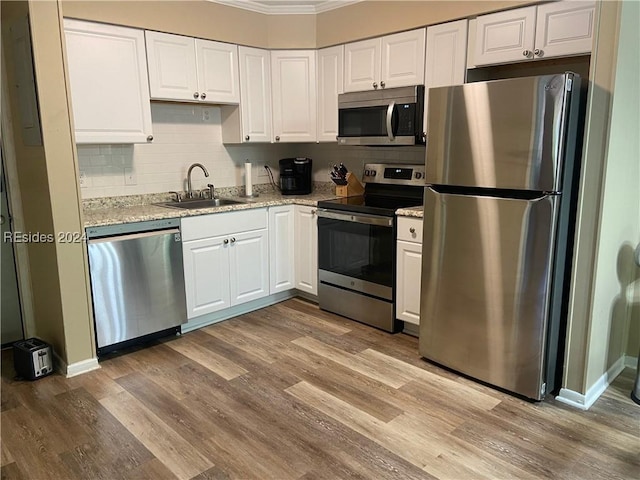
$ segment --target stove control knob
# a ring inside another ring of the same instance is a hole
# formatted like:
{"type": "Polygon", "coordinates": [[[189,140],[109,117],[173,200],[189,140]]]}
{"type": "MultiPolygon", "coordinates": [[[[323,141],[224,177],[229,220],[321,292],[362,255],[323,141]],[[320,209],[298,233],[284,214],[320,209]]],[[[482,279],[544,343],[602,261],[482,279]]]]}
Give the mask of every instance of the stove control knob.
{"type": "Polygon", "coordinates": [[[377,172],[375,171],[377,170],[371,170],[370,173],[372,177],[375,177],[377,172]]]}
{"type": "Polygon", "coordinates": [[[369,170],[365,170],[364,173],[365,176],[369,176],[370,175],[370,171],[369,170]]]}
{"type": "Polygon", "coordinates": [[[420,172],[416,172],[415,174],[415,178],[417,179],[421,179],[422,177],[422,173],[420,172]]]}

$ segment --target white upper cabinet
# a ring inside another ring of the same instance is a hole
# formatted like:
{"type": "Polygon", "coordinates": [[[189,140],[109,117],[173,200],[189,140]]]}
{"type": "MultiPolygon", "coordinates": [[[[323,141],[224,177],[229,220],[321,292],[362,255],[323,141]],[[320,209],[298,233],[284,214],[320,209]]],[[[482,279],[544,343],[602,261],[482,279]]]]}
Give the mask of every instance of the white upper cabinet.
{"type": "Polygon", "coordinates": [[[424,83],[425,45],[425,28],[352,43],[345,44],[345,70],[344,91],[346,92],[416,85],[424,83]]]}
{"type": "Polygon", "coordinates": [[[382,38],[382,59],[380,88],[390,88],[424,84],[425,46],[425,28],[386,36],[382,38]]]}
{"type": "Polygon", "coordinates": [[[467,35],[467,20],[452,22],[428,27],[426,33],[425,87],[425,99],[424,120],[425,130],[427,132],[428,88],[463,84],[465,80],[466,67],[467,35]]]}
{"type": "Polygon", "coordinates": [[[209,102],[238,104],[240,99],[238,56],[238,45],[199,39],[195,39],[198,79],[198,87],[201,99],[209,102]]]}
{"type": "Polygon", "coordinates": [[[316,73],[316,52],[312,50],[280,50],[271,52],[273,117],[273,133],[275,142],[316,142],[316,137],[317,112],[316,73]]]}
{"type": "Polygon", "coordinates": [[[345,59],[344,70],[344,91],[347,92],[368,90],[378,88],[380,80],[381,64],[381,54],[382,42],[380,38],[345,44],[344,49],[344,55],[345,59]]]}
{"type": "Polygon", "coordinates": [[[566,1],[562,2],[544,4],[537,7],[536,35],[534,53],[537,57],[541,58],[574,55],[590,53],[592,49],[595,8],[595,2],[566,1]]]}
{"type": "Polygon", "coordinates": [[[150,31],[145,31],[146,40],[150,90],[152,99],[216,103],[239,103],[240,93],[239,88],[238,55],[236,45],[150,31]]]}
{"type": "Polygon", "coordinates": [[[318,77],[318,101],[317,105],[318,111],[317,140],[320,142],[335,142],[338,134],[338,95],[343,93],[343,85],[344,45],[337,46],[323,49],[317,51],[318,77]]]}
{"type": "Polygon", "coordinates": [[[75,130],[76,143],[145,143],[152,140],[152,127],[143,30],[65,19],[64,25],[68,66],[75,130]]]}
{"type": "Polygon", "coordinates": [[[221,110],[223,143],[254,143],[258,142],[267,143],[272,142],[271,73],[270,52],[266,50],[240,46],[238,50],[240,83],[240,96],[241,100],[239,106],[223,106],[221,110]]]}
{"type": "Polygon", "coordinates": [[[149,31],[145,31],[145,35],[151,96],[157,99],[192,100],[199,100],[196,56],[193,38],[149,31]]]}
{"type": "Polygon", "coordinates": [[[543,58],[583,54],[591,52],[593,36],[593,24],[595,8],[595,2],[563,1],[484,15],[477,17],[474,59],[474,66],[515,62],[543,58]]]}

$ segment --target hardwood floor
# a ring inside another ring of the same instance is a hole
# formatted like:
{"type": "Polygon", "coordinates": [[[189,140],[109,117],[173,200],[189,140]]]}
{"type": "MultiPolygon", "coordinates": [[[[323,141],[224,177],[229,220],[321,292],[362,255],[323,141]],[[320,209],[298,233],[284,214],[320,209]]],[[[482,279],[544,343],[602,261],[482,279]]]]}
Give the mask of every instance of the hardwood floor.
{"type": "Polygon", "coordinates": [[[416,339],[403,334],[391,335],[319,310],[315,305],[295,299],[100,362],[102,369],[70,379],[55,375],[32,382],[14,382],[9,352],[3,353],[1,403],[1,471],[3,479],[233,479],[387,479],[638,478],[640,471],[640,408],[628,398],[634,380],[629,372],[622,374],[587,413],[550,400],[533,404],[455,375],[419,359],[416,339]]]}

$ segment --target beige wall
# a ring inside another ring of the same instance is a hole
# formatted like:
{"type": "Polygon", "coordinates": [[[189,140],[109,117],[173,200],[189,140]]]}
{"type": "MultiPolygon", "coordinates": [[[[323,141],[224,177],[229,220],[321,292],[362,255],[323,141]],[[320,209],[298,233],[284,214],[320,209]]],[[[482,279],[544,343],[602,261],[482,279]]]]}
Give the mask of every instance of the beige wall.
{"type": "Polygon", "coordinates": [[[520,0],[488,1],[366,1],[321,13],[317,15],[317,47],[323,47],[380,35],[472,16],[483,13],[529,4],[535,2],[520,0]]]}
{"type": "MultiPolygon", "coordinates": [[[[3,47],[7,56],[7,78],[11,84],[14,73],[7,28],[14,18],[29,14],[34,65],[43,143],[43,147],[24,147],[19,128],[15,128],[14,140],[25,225],[29,231],[55,235],[59,232],[83,232],[81,216],[74,143],[70,123],[70,111],[67,95],[65,68],[62,55],[63,39],[57,2],[32,1],[3,4],[2,13],[3,47]]],[[[52,343],[57,354],[68,364],[94,357],[92,339],[89,293],[87,287],[87,271],[84,247],[81,243],[36,243],[28,245],[36,335],[52,343]]],[[[15,125],[19,125],[18,108],[15,89],[8,94],[15,125]]]]}
{"type": "MultiPolygon", "coordinates": [[[[587,109],[587,121],[580,184],[580,193],[576,223],[576,240],[573,262],[566,349],[563,388],[584,394],[593,383],[587,383],[587,378],[592,378],[593,374],[587,375],[591,331],[602,331],[604,322],[608,322],[608,318],[594,318],[592,310],[595,286],[595,267],[597,259],[597,242],[601,220],[601,198],[603,191],[603,178],[608,140],[612,93],[615,78],[616,54],[618,38],[619,12],[619,2],[600,2],[597,7],[594,46],[591,64],[589,97],[587,109]]],[[[601,344],[606,345],[606,336],[600,338],[601,344]]]]}
{"type": "MultiPolygon", "coordinates": [[[[13,125],[13,138],[3,139],[4,148],[13,148],[17,162],[16,167],[18,178],[8,178],[10,185],[17,180],[20,186],[21,200],[25,232],[49,234],[54,231],[45,153],[43,146],[26,146],[22,138],[20,110],[18,100],[14,54],[12,47],[11,27],[28,16],[28,6],[26,2],[7,2],[2,5],[1,14],[3,67],[6,67],[6,75],[8,86],[8,98],[2,97],[2,108],[10,110],[10,119],[13,125]]],[[[29,242],[27,246],[31,277],[34,324],[28,326],[27,335],[37,336],[51,343],[57,353],[63,357],[66,355],[65,348],[61,301],[59,291],[55,245],[50,243],[29,242]]]]}
{"type": "Polygon", "coordinates": [[[63,16],[129,26],[265,48],[316,48],[442,22],[526,4],[535,3],[530,0],[474,1],[367,1],[314,15],[267,15],[200,0],[184,1],[88,1],[63,0],[63,16]]]}
{"type": "Polygon", "coordinates": [[[266,15],[201,0],[191,1],[85,1],[63,0],[63,16],[147,29],[264,48],[315,48],[316,40],[316,21],[314,15],[266,15]]]}
{"type": "Polygon", "coordinates": [[[633,298],[626,293],[638,276],[633,253],[640,236],[640,137],[628,132],[640,132],[640,60],[637,49],[640,44],[640,31],[637,26],[640,15],[640,3],[633,1],[624,1],[622,7],[614,93],[602,204],[602,218],[598,242],[592,315],[592,327],[590,333],[586,383],[587,388],[594,383],[626,353],[638,356],[637,318],[631,319],[633,298]],[[632,321],[635,334],[629,337],[629,328],[632,321]]]}

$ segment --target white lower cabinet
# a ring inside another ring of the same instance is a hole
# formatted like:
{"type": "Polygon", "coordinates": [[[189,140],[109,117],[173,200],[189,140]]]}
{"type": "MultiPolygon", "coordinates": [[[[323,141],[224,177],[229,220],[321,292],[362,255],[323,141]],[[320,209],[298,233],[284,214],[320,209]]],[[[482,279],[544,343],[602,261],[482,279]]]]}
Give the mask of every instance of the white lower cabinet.
{"type": "Polygon", "coordinates": [[[295,288],[295,266],[294,262],[295,240],[295,206],[292,205],[269,207],[269,274],[270,278],[269,287],[270,294],[285,291],[295,288]]]}
{"type": "Polygon", "coordinates": [[[296,288],[301,291],[313,295],[317,295],[318,276],[318,247],[317,238],[318,236],[316,207],[295,205],[295,270],[296,288]]]}
{"type": "Polygon", "coordinates": [[[257,209],[240,212],[232,212],[192,217],[183,219],[181,225],[183,241],[183,254],[187,315],[189,319],[228,308],[246,302],[267,296],[269,292],[269,237],[267,227],[267,209],[257,209]]]}
{"type": "Polygon", "coordinates": [[[422,219],[418,218],[398,217],[398,226],[397,257],[396,267],[397,271],[396,312],[396,318],[415,325],[419,325],[420,319],[420,302],[422,255],[422,219]]]}

